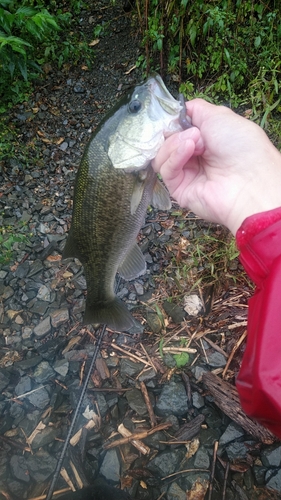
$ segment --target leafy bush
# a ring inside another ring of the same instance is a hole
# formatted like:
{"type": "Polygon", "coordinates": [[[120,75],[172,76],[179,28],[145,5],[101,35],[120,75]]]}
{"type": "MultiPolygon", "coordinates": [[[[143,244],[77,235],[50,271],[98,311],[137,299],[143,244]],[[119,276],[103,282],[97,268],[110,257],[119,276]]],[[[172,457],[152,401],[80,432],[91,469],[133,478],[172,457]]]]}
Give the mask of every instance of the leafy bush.
{"type": "MultiPolygon", "coordinates": [[[[23,100],[26,92],[30,89],[30,81],[41,72],[41,66],[48,61],[52,61],[59,67],[69,60],[74,64],[80,59],[82,54],[87,57],[90,49],[84,41],[80,41],[71,33],[66,30],[66,36],[61,29],[70,25],[72,18],[71,12],[65,11],[65,6],[60,7],[59,2],[42,0],[0,0],[0,97],[3,104],[8,102],[15,103],[23,100]]],[[[82,2],[78,0],[71,0],[68,7],[75,12],[82,6],[82,2]]]]}
{"type": "Polygon", "coordinates": [[[203,92],[210,97],[230,100],[233,105],[237,106],[246,102],[251,102],[255,112],[262,113],[261,120],[273,110],[280,110],[278,97],[281,65],[281,50],[280,46],[281,36],[281,4],[276,0],[265,2],[258,0],[235,1],[223,0],[194,0],[172,0],[168,3],[164,0],[137,0],[138,17],[142,32],[145,52],[138,61],[148,73],[152,66],[164,74],[167,72],[172,73],[179,82],[185,82],[180,89],[189,97],[203,92]]]}

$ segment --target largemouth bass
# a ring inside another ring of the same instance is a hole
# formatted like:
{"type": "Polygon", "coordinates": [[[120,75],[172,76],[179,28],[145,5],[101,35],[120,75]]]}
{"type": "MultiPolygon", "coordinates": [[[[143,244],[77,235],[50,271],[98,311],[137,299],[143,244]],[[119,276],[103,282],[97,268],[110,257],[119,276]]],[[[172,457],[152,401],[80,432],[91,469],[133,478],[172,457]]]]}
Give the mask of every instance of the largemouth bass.
{"type": "Polygon", "coordinates": [[[147,208],[150,203],[157,208],[165,210],[170,208],[171,204],[168,192],[159,181],[150,164],[166,137],[182,129],[179,120],[182,105],[167,90],[161,78],[157,75],[138,86],[121,100],[103,120],[93,134],[85,150],[75,182],[73,211],[71,226],[62,258],[77,257],[83,265],[87,284],[86,307],[84,317],[84,324],[99,324],[104,323],[114,330],[125,331],[134,326],[134,320],[123,301],[115,296],[114,285],[117,271],[125,280],[131,280],[143,274],[147,268],[142,252],[135,242],[144,220],[147,208]]]}

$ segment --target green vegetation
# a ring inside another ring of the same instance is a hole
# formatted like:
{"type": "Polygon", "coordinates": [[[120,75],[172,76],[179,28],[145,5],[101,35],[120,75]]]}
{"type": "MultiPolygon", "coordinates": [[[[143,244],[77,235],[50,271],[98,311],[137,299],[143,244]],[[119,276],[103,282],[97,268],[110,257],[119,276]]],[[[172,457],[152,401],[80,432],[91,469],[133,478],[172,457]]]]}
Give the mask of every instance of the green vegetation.
{"type": "MultiPolygon", "coordinates": [[[[202,96],[216,102],[228,101],[233,108],[251,106],[251,118],[266,127],[273,113],[281,112],[280,91],[281,51],[281,3],[276,0],[265,2],[258,0],[235,1],[223,0],[196,1],[184,0],[137,0],[138,21],[142,32],[144,52],[137,61],[148,74],[153,68],[164,74],[171,73],[188,99],[197,96],[202,96]]],[[[274,132],[280,132],[280,128],[274,132]]]]}
{"type": "Polygon", "coordinates": [[[11,105],[24,100],[26,96],[31,90],[31,81],[41,75],[44,64],[51,63],[59,68],[66,63],[76,64],[83,58],[89,66],[91,50],[80,33],[74,35],[71,29],[74,17],[72,13],[78,12],[84,4],[77,0],[69,2],[67,11],[64,1],[28,0],[0,0],[0,95],[1,103],[0,112],[4,112],[11,105]]]}

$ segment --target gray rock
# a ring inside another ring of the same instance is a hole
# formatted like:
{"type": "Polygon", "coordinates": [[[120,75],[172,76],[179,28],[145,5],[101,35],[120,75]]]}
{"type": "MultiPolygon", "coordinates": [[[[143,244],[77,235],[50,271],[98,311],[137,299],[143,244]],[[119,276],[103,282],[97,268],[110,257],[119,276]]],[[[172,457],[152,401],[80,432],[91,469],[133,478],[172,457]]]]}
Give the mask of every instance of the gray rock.
{"type": "Polygon", "coordinates": [[[63,360],[58,360],[54,363],[53,368],[57,373],[64,377],[67,375],[69,368],[69,362],[65,359],[61,359],[63,360]]]}
{"type": "Polygon", "coordinates": [[[248,452],[248,448],[246,447],[244,442],[240,443],[239,442],[235,442],[230,444],[226,447],[226,452],[228,457],[230,461],[238,460],[239,459],[246,459],[248,452]]]}
{"type": "Polygon", "coordinates": [[[27,276],[30,278],[31,277],[37,274],[43,270],[43,265],[41,261],[40,260],[36,260],[31,264],[30,269],[27,276]]]}
{"type": "Polygon", "coordinates": [[[272,446],[268,447],[262,451],[261,455],[261,459],[264,466],[269,467],[280,467],[281,465],[281,447],[280,445],[278,446],[272,446]]]}
{"type": "Polygon", "coordinates": [[[34,329],[34,333],[37,338],[42,338],[46,336],[51,330],[51,320],[49,316],[46,318],[37,325],[34,329]]]}
{"type": "Polygon", "coordinates": [[[33,330],[32,329],[28,327],[24,327],[22,333],[22,339],[25,340],[30,339],[30,338],[32,335],[33,330]]]}
{"type": "Polygon", "coordinates": [[[203,446],[199,448],[195,456],[194,462],[194,466],[197,468],[204,469],[209,469],[210,465],[210,457],[206,449],[203,446]]]}
{"type": "Polygon", "coordinates": [[[50,477],[54,472],[57,462],[57,458],[53,457],[43,450],[39,450],[36,454],[27,456],[26,462],[27,461],[28,468],[30,475],[36,482],[41,483],[50,477]]]}
{"type": "Polygon", "coordinates": [[[206,367],[199,366],[195,366],[191,368],[191,370],[195,378],[198,382],[202,380],[202,377],[204,373],[208,372],[208,371],[206,367]]]}
{"type": "Polygon", "coordinates": [[[173,482],[169,488],[167,494],[167,500],[186,500],[186,494],[179,486],[176,482],[173,482]]]}
{"type": "Polygon", "coordinates": [[[223,446],[244,436],[244,432],[242,428],[237,424],[233,422],[231,422],[228,426],[225,431],[222,435],[219,441],[219,446],[223,446]]]}
{"type": "Polygon", "coordinates": [[[52,427],[45,427],[45,429],[44,429],[37,434],[32,442],[32,449],[37,449],[55,441],[58,432],[56,428],[52,427]]]}
{"type": "Polygon", "coordinates": [[[29,376],[26,375],[22,377],[18,383],[15,388],[15,392],[17,396],[24,394],[30,391],[31,389],[31,380],[29,376]]]}
{"type": "Polygon", "coordinates": [[[275,470],[269,469],[266,474],[265,477],[266,484],[267,488],[273,489],[279,492],[280,494],[281,490],[281,469],[275,470]]]}
{"type": "Polygon", "coordinates": [[[9,379],[6,374],[2,371],[0,369],[0,393],[6,388],[9,383],[9,379]]]}
{"type": "Polygon", "coordinates": [[[209,349],[206,354],[207,354],[208,364],[212,367],[216,367],[216,368],[220,367],[224,367],[226,364],[226,359],[224,355],[219,352],[215,351],[213,352],[209,352],[209,349]]]}
{"type": "Polygon", "coordinates": [[[142,369],[143,368],[143,364],[141,363],[134,362],[130,360],[126,359],[123,358],[120,363],[120,372],[122,376],[126,376],[133,377],[139,373],[142,369]]]}
{"type": "Polygon", "coordinates": [[[67,308],[62,308],[52,312],[51,317],[51,323],[54,328],[58,328],[61,325],[69,320],[69,312],[67,308]]]}
{"type": "Polygon", "coordinates": [[[107,451],[103,460],[100,470],[100,474],[104,476],[108,481],[111,481],[115,483],[118,483],[120,479],[120,463],[116,448],[111,450],[107,451]]]}
{"type": "Polygon", "coordinates": [[[41,382],[42,384],[46,382],[51,378],[55,376],[55,372],[47,361],[42,361],[36,368],[33,376],[36,382],[40,384],[41,382]]]}
{"type": "Polygon", "coordinates": [[[141,416],[146,414],[147,412],[147,408],[144,399],[140,390],[136,389],[132,389],[126,393],[126,398],[130,407],[139,415],[141,416]]]}
{"type": "Polygon", "coordinates": [[[24,278],[26,277],[28,273],[30,268],[29,263],[30,262],[26,261],[25,262],[19,265],[14,273],[16,277],[20,278],[24,278]]]}
{"type": "Polygon", "coordinates": [[[173,473],[178,470],[180,463],[183,458],[184,454],[184,450],[176,449],[178,450],[164,452],[160,453],[147,464],[147,468],[154,473],[158,474],[162,477],[166,476],[173,473]]]}
{"type": "Polygon", "coordinates": [[[25,482],[29,482],[30,478],[27,464],[26,460],[24,456],[17,455],[13,455],[11,458],[10,462],[11,470],[15,478],[25,482]]]}
{"type": "Polygon", "coordinates": [[[46,285],[42,285],[39,289],[37,294],[37,298],[40,300],[48,302],[50,302],[51,298],[51,294],[50,290],[46,285]]]}
{"type": "Polygon", "coordinates": [[[188,412],[187,397],[184,385],[180,382],[169,381],[171,382],[167,384],[163,387],[161,392],[155,408],[158,415],[163,416],[167,416],[172,415],[181,416],[188,412]]]}
{"type": "Polygon", "coordinates": [[[31,404],[38,408],[43,409],[49,404],[50,398],[48,393],[44,387],[38,387],[40,388],[36,388],[36,390],[27,396],[27,398],[31,404]]]}
{"type": "Polygon", "coordinates": [[[36,300],[35,299],[34,304],[32,300],[32,305],[30,308],[30,312],[43,316],[47,310],[48,306],[48,302],[46,302],[42,300],[36,300]]]}
{"type": "Polygon", "coordinates": [[[3,301],[7,300],[8,299],[14,295],[14,291],[12,287],[11,286],[8,286],[4,287],[3,291],[1,290],[2,297],[3,301]]]}
{"type": "Polygon", "coordinates": [[[205,403],[204,400],[204,398],[198,392],[194,392],[192,395],[192,403],[195,408],[199,409],[203,407],[205,403]]]}

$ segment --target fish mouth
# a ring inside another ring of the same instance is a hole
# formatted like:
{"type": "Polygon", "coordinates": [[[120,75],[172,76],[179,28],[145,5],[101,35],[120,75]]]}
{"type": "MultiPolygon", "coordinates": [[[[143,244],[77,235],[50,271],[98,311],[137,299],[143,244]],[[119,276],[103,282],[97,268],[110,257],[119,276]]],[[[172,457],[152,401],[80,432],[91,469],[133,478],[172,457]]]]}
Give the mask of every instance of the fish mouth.
{"type": "Polygon", "coordinates": [[[160,105],[168,114],[173,115],[178,115],[182,108],[182,104],[174,98],[168,90],[159,74],[155,74],[149,83],[151,92],[155,96],[158,101],[160,105]]]}

